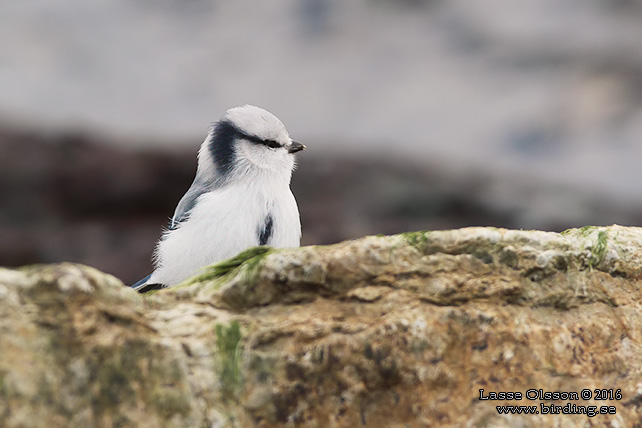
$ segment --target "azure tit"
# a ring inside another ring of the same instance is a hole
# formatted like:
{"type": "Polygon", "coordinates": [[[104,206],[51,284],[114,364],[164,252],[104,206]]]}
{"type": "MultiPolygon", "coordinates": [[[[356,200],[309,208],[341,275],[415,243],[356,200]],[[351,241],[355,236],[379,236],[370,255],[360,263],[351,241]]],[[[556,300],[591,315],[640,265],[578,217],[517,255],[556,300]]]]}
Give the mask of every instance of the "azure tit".
{"type": "Polygon", "coordinates": [[[290,179],[295,166],[294,154],[304,149],[304,145],[291,139],[285,127],[277,117],[265,110],[254,106],[246,105],[228,110],[222,118],[212,126],[199,151],[196,176],[191,186],[179,202],[169,226],[158,243],[154,256],[155,268],[152,274],[132,286],[141,292],[163,287],[171,287],[197,273],[205,266],[227,259],[252,246],[267,245],[275,247],[296,247],[300,245],[301,229],[298,208],[290,187],[290,179]]]}

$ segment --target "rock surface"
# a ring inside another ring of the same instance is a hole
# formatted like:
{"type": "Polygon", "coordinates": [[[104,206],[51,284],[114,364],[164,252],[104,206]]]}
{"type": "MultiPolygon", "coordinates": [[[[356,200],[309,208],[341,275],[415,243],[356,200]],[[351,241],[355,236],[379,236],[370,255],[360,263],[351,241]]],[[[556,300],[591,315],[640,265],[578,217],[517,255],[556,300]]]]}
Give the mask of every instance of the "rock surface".
{"type": "Polygon", "coordinates": [[[232,426],[380,427],[425,426],[631,426],[642,423],[642,289],[642,229],[614,227],[573,229],[562,234],[482,228],[363,238],[326,247],[306,247],[290,250],[252,249],[175,288],[141,296],[123,286],[119,280],[88,267],[68,264],[32,266],[0,273],[0,427],[131,426],[141,427],[232,426]],[[592,399],[528,400],[525,393],[530,390],[579,393],[589,389],[592,399]],[[614,406],[616,415],[562,414],[567,403],[578,408],[614,406]],[[499,415],[497,405],[535,406],[540,414],[499,415]],[[502,401],[480,400],[480,388],[486,397],[492,392],[520,392],[524,399],[502,401]],[[596,389],[613,391],[612,399],[596,400],[596,389]],[[553,405],[560,407],[560,414],[542,414],[553,405]]]}
{"type": "MultiPolygon", "coordinates": [[[[196,155],[201,140],[179,145],[186,149],[173,151],[124,149],[116,141],[89,133],[42,133],[3,127],[0,122],[0,237],[0,266],[12,267],[68,261],[89,265],[116,276],[129,285],[152,271],[151,255],[178,202],[194,179],[196,155]]],[[[453,229],[478,225],[559,231],[585,224],[607,225],[612,223],[642,225],[642,204],[635,204],[636,198],[628,198],[624,201],[602,193],[592,185],[588,189],[511,174],[485,170],[487,166],[459,168],[436,159],[430,162],[399,161],[393,158],[378,159],[360,154],[333,155],[317,149],[301,157],[291,184],[300,210],[303,229],[302,245],[334,243],[367,235],[394,234],[410,230],[453,229]]],[[[310,141],[310,147],[324,147],[325,141],[310,141]]]]}

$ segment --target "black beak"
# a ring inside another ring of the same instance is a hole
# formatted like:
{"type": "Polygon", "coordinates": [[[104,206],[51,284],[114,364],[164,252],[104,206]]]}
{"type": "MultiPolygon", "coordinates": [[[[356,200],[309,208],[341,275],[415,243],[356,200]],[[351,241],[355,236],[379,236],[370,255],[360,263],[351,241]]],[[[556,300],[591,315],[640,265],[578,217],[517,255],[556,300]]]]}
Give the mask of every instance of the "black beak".
{"type": "Polygon", "coordinates": [[[288,153],[292,154],[303,150],[307,147],[306,146],[296,141],[292,141],[290,146],[288,149],[288,153]]]}

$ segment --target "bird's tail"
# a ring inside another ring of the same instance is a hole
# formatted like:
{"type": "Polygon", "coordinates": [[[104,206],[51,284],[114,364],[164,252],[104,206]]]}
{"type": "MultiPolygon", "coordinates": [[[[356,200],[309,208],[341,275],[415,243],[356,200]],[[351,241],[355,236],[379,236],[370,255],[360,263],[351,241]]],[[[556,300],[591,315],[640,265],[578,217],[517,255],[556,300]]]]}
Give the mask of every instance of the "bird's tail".
{"type": "Polygon", "coordinates": [[[142,293],[163,288],[163,284],[149,283],[148,282],[152,274],[150,274],[129,287],[141,293],[142,293]]]}

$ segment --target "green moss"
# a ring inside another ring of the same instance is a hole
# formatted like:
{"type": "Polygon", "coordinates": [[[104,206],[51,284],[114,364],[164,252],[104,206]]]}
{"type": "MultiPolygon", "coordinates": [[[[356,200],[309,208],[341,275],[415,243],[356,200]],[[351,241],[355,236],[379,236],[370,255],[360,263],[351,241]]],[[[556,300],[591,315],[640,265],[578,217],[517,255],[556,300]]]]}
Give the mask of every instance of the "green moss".
{"type": "Polygon", "coordinates": [[[242,269],[244,270],[248,284],[252,286],[254,285],[260,269],[261,263],[266,255],[271,253],[272,251],[259,254],[245,261],[242,269]]]}
{"type": "Polygon", "coordinates": [[[214,281],[219,285],[225,282],[224,280],[231,274],[235,273],[237,268],[245,264],[249,268],[247,272],[254,273],[260,261],[266,256],[276,250],[272,247],[262,246],[260,247],[253,247],[243,251],[234,257],[212,265],[206,268],[204,272],[198,275],[191,277],[172,289],[178,289],[198,283],[214,281]]]}
{"type": "Polygon", "coordinates": [[[240,345],[241,339],[241,335],[240,324],[236,321],[232,321],[228,327],[218,323],[215,328],[216,335],[217,361],[216,361],[219,371],[219,378],[221,386],[222,397],[225,400],[236,397],[237,393],[241,386],[242,382],[241,365],[242,349],[240,345]]]}
{"type": "Polygon", "coordinates": [[[579,232],[579,235],[583,237],[587,237],[588,236],[596,230],[600,228],[596,226],[584,226],[580,228],[573,228],[567,229],[561,232],[560,231],[560,235],[565,236],[570,235],[576,232],[579,232]]]}
{"type": "Polygon", "coordinates": [[[586,237],[599,228],[596,226],[585,226],[579,229],[581,236],[586,237]]]}
{"type": "Polygon", "coordinates": [[[589,261],[589,265],[591,268],[598,265],[604,261],[608,244],[608,236],[607,232],[602,230],[598,234],[597,240],[595,244],[591,249],[591,260],[589,261]]]}
{"type": "MultiPolygon", "coordinates": [[[[431,231],[420,231],[418,232],[407,232],[400,235],[407,243],[417,249],[425,255],[441,252],[453,255],[469,254],[477,258],[486,264],[491,264],[495,261],[493,254],[500,252],[505,248],[503,242],[493,242],[483,238],[474,239],[447,249],[437,241],[431,239],[431,231]]],[[[495,228],[486,228],[492,230],[501,231],[501,229],[495,228]]]]}
{"type": "Polygon", "coordinates": [[[429,243],[430,239],[429,234],[430,236],[430,231],[419,231],[415,232],[407,232],[400,234],[406,241],[410,245],[420,250],[421,250],[429,243]]]}
{"type": "Polygon", "coordinates": [[[591,269],[603,262],[606,256],[608,244],[608,232],[599,226],[585,226],[578,229],[569,229],[560,233],[563,235],[568,235],[576,231],[579,232],[579,235],[584,238],[589,238],[593,233],[597,232],[597,237],[595,241],[586,248],[590,250],[590,255],[588,259],[588,267],[591,269]]]}
{"type": "Polygon", "coordinates": [[[230,259],[226,260],[214,265],[205,273],[200,277],[204,280],[214,279],[222,276],[232,271],[244,263],[260,256],[264,256],[273,250],[271,247],[261,246],[263,247],[256,247],[250,248],[240,253],[236,256],[230,259]]]}

